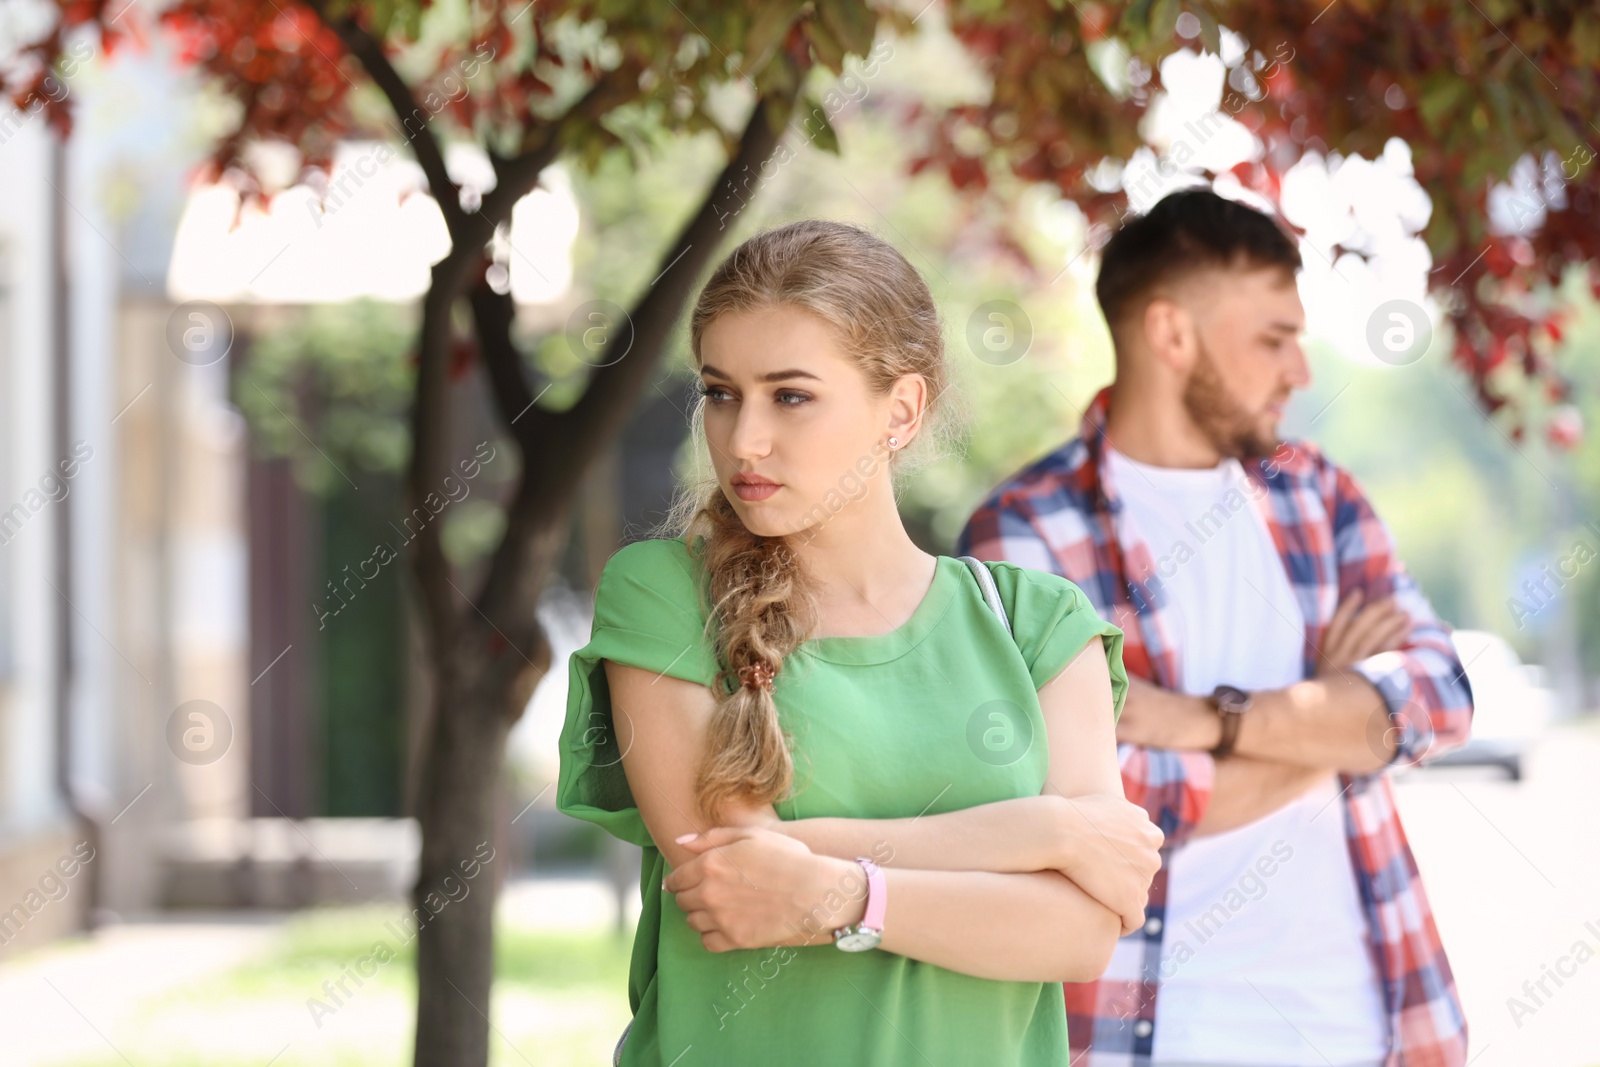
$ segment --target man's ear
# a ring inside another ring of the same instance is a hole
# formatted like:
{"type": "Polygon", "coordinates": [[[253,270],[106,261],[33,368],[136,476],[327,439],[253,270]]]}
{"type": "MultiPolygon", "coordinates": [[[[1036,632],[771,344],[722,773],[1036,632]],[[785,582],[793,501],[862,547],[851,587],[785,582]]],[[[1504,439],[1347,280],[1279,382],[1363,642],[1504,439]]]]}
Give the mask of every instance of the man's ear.
{"type": "Polygon", "coordinates": [[[1189,310],[1171,297],[1159,296],[1151,300],[1144,309],[1143,324],[1146,345],[1154,357],[1164,366],[1180,376],[1188,373],[1197,352],[1196,335],[1197,324],[1189,310]]]}

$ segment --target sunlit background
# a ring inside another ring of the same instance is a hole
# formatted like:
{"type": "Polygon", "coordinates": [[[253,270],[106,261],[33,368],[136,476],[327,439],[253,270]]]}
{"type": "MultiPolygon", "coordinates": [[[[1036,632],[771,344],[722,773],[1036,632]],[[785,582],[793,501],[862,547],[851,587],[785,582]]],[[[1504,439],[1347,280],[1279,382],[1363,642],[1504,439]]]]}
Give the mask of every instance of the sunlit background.
{"type": "MultiPolygon", "coordinates": [[[[194,180],[228,113],[158,41],[85,66],[72,82],[80,125],[63,149],[36,117],[12,115],[0,127],[0,506],[15,516],[0,540],[0,906],[43,895],[0,943],[0,1063],[56,1067],[409,1063],[414,991],[412,944],[396,931],[419,847],[410,811],[422,662],[403,558],[370,570],[376,542],[396,543],[417,304],[449,239],[417,166],[392,144],[345,142],[325,188],[305,186],[292,152],[261,161],[278,180],[266,207],[242,207],[235,185],[194,180]],[[200,766],[172,758],[170,721],[187,700],[208,700],[233,731],[228,756],[200,766]],[[84,877],[39,884],[75,840],[67,796],[96,820],[97,897],[84,877]],[[203,367],[174,358],[170,330],[227,329],[228,357],[203,367]],[[359,982],[346,977],[381,942],[395,955],[359,982]],[[69,300],[64,346],[52,326],[56,295],[69,300]],[[54,756],[63,729],[72,753],[65,772],[54,756]],[[339,583],[364,566],[359,596],[339,583]]],[[[1570,284],[1561,358],[1580,388],[1576,408],[1518,438],[1482,414],[1440,336],[1419,362],[1393,367],[1371,351],[1367,311],[1387,299],[1426,303],[1428,198],[1411,178],[1409,147],[1393,140],[1377,159],[1305,160],[1284,181],[1281,209],[1304,232],[1302,285],[1315,383],[1293,402],[1287,434],[1311,438],[1364,484],[1434,606],[1461,631],[1478,700],[1482,764],[1405,772],[1400,798],[1484,1065],[1600,1065],[1600,964],[1584,968],[1532,1018],[1514,1019],[1505,1003],[1577,940],[1600,943],[1600,849],[1589,813],[1600,808],[1600,507],[1600,408],[1600,315],[1585,283],[1570,284]]],[[[933,286],[971,417],[962,452],[939,459],[905,487],[901,507],[920,543],[947,554],[970,509],[1002,478],[1074,434],[1084,403],[1111,375],[1110,343],[1092,294],[1097,261],[1083,215],[1044,190],[1018,185],[977,208],[935,174],[909,178],[897,107],[977,98],[983,86],[934,10],[834,120],[845,153],[800,152],[780,170],[732,237],[805,215],[857,221],[897,244],[933,286]],[[1001,367],[976,359],[965,338],[976,308],[991,299],[1015,302],[1033,331],[1026,357],[1001,367]],[[1003,213],[1028,239],[1033,268],[983,237],[981,211],[1003,213]]],[[[668,368],[581,496],[563,577],[539,606],[558,659],[513,733],[502,850],[481,877],[501,887],[493,1063],[604,1063],[629,1013],[625,982],[639,855],[553,809],[567,654],[587,640],[591,583],[618,536],[639,536],[661,517],[685,445],[686,341],[679,331],[668,368]]],[[[518,303],[517,332],[557,402],[580,391],[585,369],[561,333],[575,307],[595,297],[626,301],[656,272],[655,256],[722,161],[721,146],[707,136],[661,143],[652,171],[550,169],[496,243],[490,282],[518,303]]],[[[1259,152],[1257,139],[1222,109],[1226,67],[1215,58],[1175,55],[1161,73],[1169,91],[1143,132],[1152,146],[1103,183],[1137,192],[1136,207],[1259,152]]],[[[515,474],[503,446],[444,515],[445,551],[461,566],[482,558],[504,527],[496,492],[515,474]]],[[[497,434],[485,391],[475,387],[460,417],[462,454],[497,434]]],[[[451,176],[482,196],[495,180],[482,152],[460,147],[447,155],[451,176]]],[[[1495,224],[1508,230],[1537,223],[1501,196],[1495,224]]]]}

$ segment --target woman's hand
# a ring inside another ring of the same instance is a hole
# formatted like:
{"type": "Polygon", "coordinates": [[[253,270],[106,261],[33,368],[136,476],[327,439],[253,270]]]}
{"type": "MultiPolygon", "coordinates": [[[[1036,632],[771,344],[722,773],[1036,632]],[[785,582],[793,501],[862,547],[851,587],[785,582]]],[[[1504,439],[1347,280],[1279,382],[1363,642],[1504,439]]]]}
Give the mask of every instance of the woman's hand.
{"type": "Polygon", "coordinates": [[[814,854],[800,841],[761,826],[717,827],[679,842],[696,856],[664,878],[663,887],[673,894],[690,927],[700,933],[703,946],[712,952],[791,945],[828,944],[834,928],[860,921],[865,911],[865,875],[856,862],[814,854]]]}
{"type": "Polygon", "coordinates": [[[1159,850],[1165,835],[1151,821],[1144,809],[1117,795],[1091,794],[1069,798],[1056,796],[1058,856],[1054,866],[1097,901],[1121,916],[1123,936],[1143,926],[1150,884],[1161,865],[1159,850]]]}

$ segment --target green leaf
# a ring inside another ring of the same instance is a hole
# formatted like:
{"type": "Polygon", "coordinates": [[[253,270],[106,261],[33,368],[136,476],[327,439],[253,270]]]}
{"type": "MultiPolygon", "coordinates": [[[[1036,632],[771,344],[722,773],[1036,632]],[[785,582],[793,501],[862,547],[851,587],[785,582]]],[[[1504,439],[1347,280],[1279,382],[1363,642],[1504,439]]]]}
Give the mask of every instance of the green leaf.
{"type": "Polygon", "coordinates": [[[845,52],[865,56],[871,51],[877,24],[877,13],[858,0],[816,0],[819,17],[845,52]]]}
{"type": "Polygon", "coordinates": [[[1219,25],[1210,12],[1202,8],[1198,13],[1201,26],[1200,38],[1206,50],[1211,53],[1220,56],[1222,51],[1219,25]]]}
{"type": "Polygon", "coordinates": [[[368,9],[370,19],[369,30],[376,38],[381,39],[387,36],[394,16],[394,0],[375,0],[368,9]]]}
{"type": "Polygon", "coordinates": [[[1512,102],[1509,91],[1503,81],[1490,80],[1485,83],[1485,89],[1502,132],[1514,130],[1514,124],[1511,112],[1512,102]]]}
{"type": "Polygon", "coordinates": [[[1150,32],[1152,40],[1163,43],[1169,41],[1174,35],[1177,18],[1181,12],[1181,0],[1155,0],[1150,12],[1150,32]]]}
{"type": "Polygon", "coordinates": [[[1424,232],[1425,241],[1435,261],[1445,258],[1454,250],[1459,239],[1459,232],[1449,211],[1445,210],[1435,210],[1430,217],[1429,223],[1424,232]]]}
{"type": "Polygon", "coordinates": [[[808,94],[802,97],[802,109],[798,117],[800,124],[810,143],[822,150],[838,156],[842,153],[836,131],[832,125],[823,106],[808,94]]]}
{"type": "Polygon", "coordinates": [[[811,19],[804,24],[805,31],[819,62],[836,74],[842,74],[845,50],[818,19],[811,19]]]}
{"type": "Polygon", "coordinates": [[[1574,58],[1586,69],[1600,64],[1600,20],[1590,19],[1575,20],[1566,38],[1573,51],[1574,58]]]}
{"type": "Polygon", "coordinates": [[[780,44],[799,11],[799,6],[784,0],[769,0],[762,4],[747,34],[743,49],[747,69],[764,67],[770,60],[773,52],[780,44]]]}
{"type": "Polygon", "coordinates": [[[1465,81],[1448,73],[1442,73],[1431,77],[1418,102],[1419,113],[1430,130],[1436,133],[1440,130],[1442,118],[1456,109],[1457,103],[1466,89],[1465,81]]]}
{"type": "Polygon", "coordinates": [[[680,127],[684,132],[692,134],[704,132],[711,132],[719,137],[725,137],[727,132],[709,115],[702,109],[697,107],[689,112],[680,122],[680,127]]]}
{"type": "Polygon", "coordinates": [[[765,96],[763,102],[767,122],[770,128],[781,133],[789,122],[793,113],[794,103],[794,97],[786,94],[765,96]]]}
{"type": "Polygon", "coordinates": [[[794,66],[791,62],[786,60],[779,62],[770,62],[755,71],[753,81],[759,94],[765,96],[776,96],[793,97],[797,88],[797,78],[794,66]]]}

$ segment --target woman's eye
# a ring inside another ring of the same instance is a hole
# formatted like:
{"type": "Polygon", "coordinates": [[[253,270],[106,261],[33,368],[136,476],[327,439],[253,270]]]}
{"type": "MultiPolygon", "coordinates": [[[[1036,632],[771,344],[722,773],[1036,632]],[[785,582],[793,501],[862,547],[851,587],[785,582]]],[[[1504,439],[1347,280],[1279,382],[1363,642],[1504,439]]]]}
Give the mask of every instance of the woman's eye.
{"type": "MultiPolygon", "coordinates": [[[[809,394],[786,390],[781,390],[774,395],[780,406],[797,406],[812,399],[809,394]]],[[[730,398],[728,391],[720,387],[701,383],[697,388],[698,393],[712,403],[721,403],[730,398]]]]}

